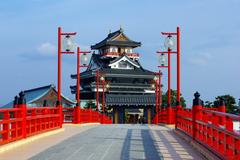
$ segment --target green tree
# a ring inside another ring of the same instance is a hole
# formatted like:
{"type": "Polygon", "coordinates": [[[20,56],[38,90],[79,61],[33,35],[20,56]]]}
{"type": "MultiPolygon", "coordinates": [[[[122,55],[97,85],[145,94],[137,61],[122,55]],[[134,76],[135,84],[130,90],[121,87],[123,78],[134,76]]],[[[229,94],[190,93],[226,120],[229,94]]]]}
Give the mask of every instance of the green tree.
{"type": "Polygon", "coordinates": [[[236,101],[234,97],[228,94],[226,95],[217,96],[215,99],[217,99],[213,102],[214,106],[218,106],[219,100],[220,99],[222,98],[224,100],[226,107],[226,112],[231,113],[235,113],[237,110],[236,101]]]}
{"type": "MultiPolygon", "coordinates": [[[[176,106],[177,98],[177,91],[175,90],[171,90],[171,106],[174,106],[172,107],[176,106]]],[[[167,107],[168,96],[168,92],[164,93],[166,94],[162,94],[162,107],[167,107]]],[[[181,106],[185,108],[186,106],[186,102],[184,98],[184,96],[183,98],[181,93],[180,98],[180,102],[181,106]]]]}
{"type": "Polygon", "coordinates": [[[214,108],[213,102],[209,101],[205,101],[205,106],[203,107],[210,108],[214,108]]]}
{"type": "Polygon", "coordinates": [[[91,109],[96,109],[96,107],[95,102],[94,104],[92,100],[88,100],[90,101],[87,101],[84,107],[84,109],[88,109],[93,108],[91,109]]]}

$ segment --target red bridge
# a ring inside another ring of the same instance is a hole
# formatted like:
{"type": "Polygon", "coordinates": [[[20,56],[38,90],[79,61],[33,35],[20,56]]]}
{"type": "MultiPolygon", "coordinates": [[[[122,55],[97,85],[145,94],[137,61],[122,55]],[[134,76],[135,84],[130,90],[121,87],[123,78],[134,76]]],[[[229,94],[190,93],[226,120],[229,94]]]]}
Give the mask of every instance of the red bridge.
{"type": "MultiPolygon", "coordinates": [[[[17,150],[28,145],[41,144],[42,139],[30,144],[21,144],[15,145],[20,141],[25,141],[37,136],[55,131],[61,130],[62,127],[65,128],[66,135],[63,139],[68,139],[65,141],[73,145],[76,143],[70,140],[76,131],[82,139],[85,132],[81,133],[73,129],[74,127],[85,130],[89,130],[89,137],[92,133],[90,131],[98,132],[88,140],[90,142],[79,142],[79,146],[75,146],[70,155],[73,155],[68,159],[74,159],[78,149],[82,150],[86,144],[97,142],[101,140],[101,136],[110,139],[107,143],[107,149],[117,147],[117,141],[114,147],[114,139],[116,140],[119,135],[123,141],[128,148],[122,148],[122,152],[117,159],[124,158],[124,154],[129,159],[140,156],[124,151],[124,149],[131,150],[129,141],[133,141],[134,138],[138,138],[138,133],[141,138],[138,142],[142,141],[143,149],[143,158],[148,159],[159,159],[163,158],[182,159],[194,159],[197,157],[200,159],[204,158],[211,159],[231,159],[233,160],[240,159],[240,135],[239,131],[234,130],[233,124],[240,121],[240,116],[225,113],[225,106],[222,100],[216,109],[207,109],[202,106],[202,101],[199,94],[195,92],[195,97],[192,108],[178,108],[174,109],[168,108],[161,111],[152,121],[153,125],[144,125],[140,126],[128,125],[103,125],[106,124],[111,124],[112,120],[108,116],[96,111],[89,109],[79,109],[79,107],[72,108],[50,107],[27,108],[24,99],[24,95],[20,95],[18,103],[11,109],[0,109],[0,155],[1,159],[11,159],[19,154],[17,150]],[[175,143],[180,145],[188,158],[184,157],[180,152],[173,153],[171,147],[162,147],[173,145],[172,137],[175,143]],[[82,124],[95,123],[94,125],[86,129],[82,124]],[[169,129],[169,124],[175,125],[175,129],[169,129]],[[66,123],[75,124],[72,126],[67,125],[61,126],[66,123]],[[121,137],[121,132],[124,132],[123,137],[121,137]],[[165,140],[160,136],[165,135],[165,140]],[[148,155],[148,150],[150,150],[151,154],[148,155]],[[164,142],[161,147],[160,142],[164,142]],[[197,155],[198,151],[202,155],[197,155]],[[192,145],[194,150],[190,149],[192,145]],[[102,124],[96,126],[97,123],[102,124]],[[105,133],[108,129],[109,133],[105,133]],[[148,148],[144,143],[148,144],[148,148]],[[157,120],[160,123],[156,124],[157,120]],[[93,129],[95,125],[95,131],[93,129]],[[117,136],[113,138],[112,136],[117,136]]],[[[25,153],[25,157],[29,159],[26,155],[31,155],[33,159],[37,158],[44,159],[45,154],[41,154],[25,153]]],[[[109,153],[111,152],[106,152],[102,159],[110,159],[115,157],[109,153]]],[[[86,153],[87,157],[92,160],[95,155],[93,153],[86,153]]],[[[49,159],[57,159],[58,155],[53,151],[55,154],[49,159]]],[[[50,154],[46,146],[43,153],[50,154]]],[[[57,133],[50,139],[54,139],[60,133],[57,133]]],[[[104,145],[104,141],[94,145],[104,145]]],[[[115,150],[115,156],[119,153],[115,150]]],[[[49,142],[50,146],[54,142],[49,142]]],[[[61,141],[60,139],[55,141],[61,141]]]]}

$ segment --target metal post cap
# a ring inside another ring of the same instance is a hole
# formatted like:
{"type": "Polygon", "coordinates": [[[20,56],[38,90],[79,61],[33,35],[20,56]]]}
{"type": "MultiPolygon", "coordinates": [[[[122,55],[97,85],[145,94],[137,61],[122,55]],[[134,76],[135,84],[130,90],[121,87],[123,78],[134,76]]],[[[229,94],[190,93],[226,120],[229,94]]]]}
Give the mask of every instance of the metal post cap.
{"type": "Polygon", "coordinates": [[[18,104],[26,104],[25,94],[22,90],[19,94],[18,104]]]}
{"type": "Polygon", "coordinates": [[[200,100],[200,96],[199,92],[196,92],[194,95],[195,99],[194,97],[193,104],[193,106],[202,105],[203,105],[201,98],[200,100]]]}
{"type": "Polygon", "coordinates": [[[195,100],[196,99],[200,97],[200,93],[198,91],[194,93],[195,100]]]}
{"type": "Polygon", "coordinates": [[[221,97],[219,97],[219,106],[225,106],[225,102],[223,98],[221,97]]]}

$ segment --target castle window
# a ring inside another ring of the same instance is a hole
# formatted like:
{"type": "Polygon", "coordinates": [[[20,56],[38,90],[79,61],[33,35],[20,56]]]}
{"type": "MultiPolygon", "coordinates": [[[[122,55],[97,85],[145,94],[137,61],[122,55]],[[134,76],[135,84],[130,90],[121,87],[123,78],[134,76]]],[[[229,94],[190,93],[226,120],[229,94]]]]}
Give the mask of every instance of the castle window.
{"type": "Polygon", "coordinates": [[[119,68],[127,68],[127,62],[126,61],[123,61],[119,62],[119,68]]]}
{"type": "Polygon", "coordinates": [[[126,48],[125,51],[127,53],[132,53],[132,49],[130,48],[126,48]]]}
{"type": "Polygon", "coordinates": [[[111,49],[111,53],[112,52],[116,53],[117,52],[117,48],[116,47],[112,47],[111,49]]]}

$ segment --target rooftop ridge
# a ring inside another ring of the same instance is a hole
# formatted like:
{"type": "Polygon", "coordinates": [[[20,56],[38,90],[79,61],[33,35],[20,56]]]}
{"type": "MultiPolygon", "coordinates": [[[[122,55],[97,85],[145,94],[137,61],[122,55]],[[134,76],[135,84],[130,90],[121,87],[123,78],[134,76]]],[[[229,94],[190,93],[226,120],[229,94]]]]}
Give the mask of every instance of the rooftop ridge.
{"type": "Polygon", "coordinates": [[[31,89],[25,90],[23,91],[26,92],[30,92],[38,90],[47,88],[51,88],[51,87],[55,88],[55,85],[53,84],[48,85],[44,86],[31,89]]]}

